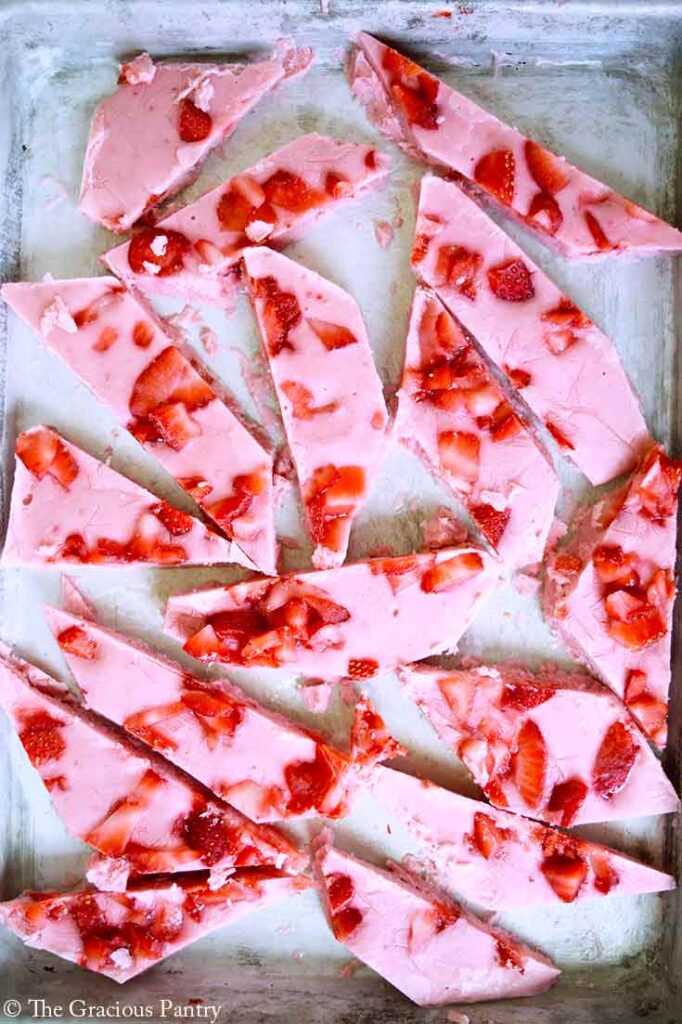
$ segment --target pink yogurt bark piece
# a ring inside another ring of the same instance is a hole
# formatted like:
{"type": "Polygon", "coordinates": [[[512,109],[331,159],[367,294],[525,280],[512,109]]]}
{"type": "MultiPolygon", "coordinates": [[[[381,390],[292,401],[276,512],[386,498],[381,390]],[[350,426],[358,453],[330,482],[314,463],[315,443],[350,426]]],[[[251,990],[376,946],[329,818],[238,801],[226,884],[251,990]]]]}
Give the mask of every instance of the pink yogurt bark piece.
{"type": "Polygon", "coordinates": [[[566,826],[678,811],[680,802],[657,759],[622,702],[589,675],[547,667],[536,676],[524,667],[509,665],[485,665],[469,670],[447,670],[413,666],[400,671],[406,694],[415,701],[445,743],[460,757],[492,804],[515,813],[566,826]]]}
{"type": "Polygon", "coordinates": [[[500,581],[500,569],[496,561],[479,548],[465,545],[433,552],[359,562],[334,569],[292,574],[274,580],[258,580],[235,585],[203,588],[169,597],[164,629],[184,644],[185,651],[198,659],[247,666],[290,667],[306,676],[331,680],[369,678],[400,663],[453,649],[490,592],[500,581]]]}
{"type": "Polygon", "coordinates": [[[382,870],[324,843],[319,846],[314,863],[328,920],[337,940],[415,1003],[422,1006],[474,1002],[533,995],[547,989],[561,973],[549,960],[517,941],[511,934],[490,927],[446,895],[425,885],[422,880],[400,869],[382,870]]]}
{"type": "Polygon", "coordinates": [[[422,181],[412,265],[420,281],[434,288],[445,305],[469,332],[491,361],[500,367],[552,436],[561,450],[596,486],[632,469],[650,442],[642,410],[611,341],[592,323],[483,211],[454,184],[427,175],[422,181]]]}
{"type": "Polygon", "coordinates": [[[436,297],[420,287],[414,297],[406,345],[405,360],[395,430],[402,443],[420,457],[438,480],[442,480],[463,503],[477,526],[506,563],[517,568],[538,562],[542,557],[560,485],[546,452],[537,442],[527,422],[517,414],[464,331],[436,297]]]}
{"type": "Polygon", "coordinates": [[[584,662],[622,698],[647,736],[659,747],[666,746],[668,698],[671,676],[671,640],[675,585],[678,491],[682,477],[682,465],[669,458],[658,444],[652,447],[626,487],[579,514],[575,533],[568,546],[555,552],[547,565],[544,593],[546,613],[552,625],[574,655],[584,662]]]}
{"type": "Polygon", "coordinates": [[[196,518],[160,499],[83,451],[48,427],[38,426],[24,432],[17,438],[15,470],[8,527],[2,559],[4,565],[137,564],[169,565],[226,563],[238,560],[240,552],[233,544],[207,528],[196,518]]]}
{"type": "Polygon", "coordinates": [[[312,134],[298,138],[196,200],[135,235],[132,239],[105,253],[102,259],[114,274],[144,292],[225,305],[233,295],[238,279],[238,264],[245,247],[263,242],[280,247],[295,239],[303,230],[327,211],[385,182],[389,169],[389,159],[371,146],[312,134]]]}
{"type": "Polygon", "coordinates": [[[267,357],[282,412],[287,437],[301,489],[309,530],[315,546],[312,560],[317,569],[332,568],[344,562],[353,519],[365,499],[386,446],[387,411],[361,312],[349,293],[284,256],[264,247],[245,250],[244,261],[249,291],[256,315],[263,348],[267,357]]]}
{"type": "Polygon", "coordinates": [[[464,899],[488,910],[499,910],[602,897],[608,895],[628,895],[672,890],[676,883],[671,876],[606,847],[452,792],[427,781],[384,767],[376,767],[373,772],[371,784],[374,796],[415,838],[429,865],[441,881],[464,899]]]}
{"type": "Polygon", "coordinates": [[[4,284],[1,293],[8,305],[34,329],[194,499],[233,542],[232,549],[241,564],[268,573],[275,573],[275,549],[272,482],[272,458],[175,344],[158,319],[114,278],[101,277],[45,282],[4,284]]]}
{"type": "Polygon", "coordinates": [[[284,79],[307,68],[313,59],[310,51],[285,50],[267,60],[241,65],[154,63],[146,53],[121,68],[117,90],[96,108],[91,125],[84,163],[79,209],[92,220],[116,232],[125,232],[144,213],[191,182],[211,150],[227,139],[258,101],[284,79]]]}
{"type": "Polygon", "coordinates": [[[348,68],[352,91],[381,131],[417,158],[455,173],[465,181],[475,185],[475,193],[499,206],[567,257],[583,257],[630,251],[641,255],[682,251],[682,233],[672,226],[517,131],[394,50],[365,33],[360,33],[348,68]]]}
{"type": "Polygon", "coordinates": [[[365,700],[358,705],[352,739],[356,747],[364,738],[371,740],[372,749],[352,749],[352,757],[327,744],[322,738],[259,706],[226,680],[203,682],[147,647],[100,625],[49,606],[45,613],[88,707],[115,723],[177,765],[254,821],[260,822],[318,815],[333,818],[345,815],[362,774],[362,765],[381,757],[392,757],[402,748],[389,737],[382,721],[365,700]],[[75,629],[81,641],[74,646],[71,639],[75,629]]]}
{"type": "MultiPolygon", "coordinates": [[[[225,872],[235,867],[268,866],[300,872],[307,859],[278,829],[252,823],[227,804],[206,798],[205,791],[178,774],[159,758],[150,759],[128,747],[71,699],[63,688],[25,662],[10,658],[5,650],[0,653],[0,702],[29,758],[49,792],[55,809],[68,831],[123,868],[123,873],[142,874],[210,869],[215,872],[225,872]]],[[[68,637],[61,635],[61,643],[87,658],[92,642],[83,630],[74,626],[68,637]]]]}
{"type": "Polygon", "coordinates": [[[31,948],[45,951],[120,983],[124,983],[192,943],[254,912],[310,887],[312,883],[306,876],[289,876],[261,868],[237,872],[218,887],[211,887],[202,875],[179,876],[176,880],[135,881],[123,892],[102,892],[88,887],[70,892],[26,892],[16,899],[0,904],[0,922],[31,948]]]}

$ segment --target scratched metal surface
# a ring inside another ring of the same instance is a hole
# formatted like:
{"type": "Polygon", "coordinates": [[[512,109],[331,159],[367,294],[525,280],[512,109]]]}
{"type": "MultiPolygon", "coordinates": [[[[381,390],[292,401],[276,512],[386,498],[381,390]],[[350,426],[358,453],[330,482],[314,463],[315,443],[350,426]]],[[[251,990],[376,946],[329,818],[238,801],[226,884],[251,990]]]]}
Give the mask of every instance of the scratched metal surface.
{"type": "MultiPolygon", "coordinates": [[[[319,61],[309,76],[261,104],[185,195],[190,198],[303,131],[318,130],[363,141],[377,137],[350,97],[340,66],[349,35],[361,27],[395,40],[464,90],[645,205],[679,223],[680,205],[675,182],[680,92],[675,63],[681,40],[680,4],[635,2],[465,2],[330,0],[195,2],[136,0],[31,0],[0,3],[0,276],[3,280],[98,273],[97,256],[112,240],[77,214],[75,203],[88,121],[94,105],[114,84],[116,58],[147,47],[153,54],[224,58],[261,50],[283,34],[316,47],[319,61]]],[[[102,1005],[157,1005],[160,997],[222,1005],[222,1021],[371,1022],[445,1021],[445,1011],[415,1009],[368,970],[343,977],[347,956],[327,930],[312,893],[195,945],[123,989],[0,935],[0,1000],[39,998],[66,1005],[71,997],[102,1005]]],[[[675,893],[505,914],[500,921],[554,957],[566,972],[553,991],[536,999],[465,1008],[473,1024],[629,1023],[642,1017],[661,1022],[679,1021],[680,905],[675,893]]],[[[396,389],[412,282],[409,267],[415,185],[423,170],[389,147],[396,167],[389,188],[340,214],[327,217],[291,253],[348,289],[361,305],[388,395],[396,389]],[[375,221],[404,220],[386,251],[375,240],[375,221]]],[[[679,453],[679,365],[675,342],[679,259],[568,265],[516,230],[527,251],[612,335],[640,392],[652,431],[679,453]]],[[[11,480],[10,452],[17,430],[42,419],[99,455],[113,447],[113,463],[162,496],[183,497],[85,389],[2,308],[1,312],[4,494],[11,480]]],[[[0,726],[0,897],[8,898],[24,888],[64,886],[76,882],[87,851],[67,836],[3,721],[0,726]]],[[[422,523],[439,504],[454,505],[413,459],[393,446],[352,539],[351,558],[385,544],[406,552],[421,543],[422,523]]],[[[127,571],[103,569],[78,575],[84,590],[109,622],[177,653],[160,631],[160,613],[167,593],[226,573],[203,570],[127,571]]],[[[511,586],[500,591],[461,643],[463,651],[494,657],[523,654],[533,662],[568,658],[543,624],[534,598],[520,597],[511,586]]],[[[1,636],[63,679],[67,672],[41,618],[41,601],[58,599],[57,574],[4,572],[1,636]]],[[[389,676],[374,682],[371,691],[397,735],[410,747],[413,767],[452,788],[466,786],[460,766],[439,744],[389,676]]],[[[253,365],[258,342],[244,302],[230,320],[201,311],[220,339],[219,353],[207,359],[254,417],[262,419],[241,375],[244,359],[253,365]]],[[[349,715],[339,700],[321,717],[303,706],[295,679],[281,673],[234,674],[249,692],[340,739],[349,715]]],[[[678,831],[670,821],[641,819],[590,829],[590,835],[674,870],[678,831]]],[[[365,798],[337,831],[348,846],[370,857],[408,853],[409,841],[365,798]]],[[[588,493],[584,480],[561,464],[564,512],[588,493]]],[[[680,696],[673,698],[673,730],[665,765],[679,782],[680,696]]],[[[279,532],[302,540],[297,507],[290,496],[280,513],[279,532]]],[[[287,549],[291,566],[304,564],[305,546],[287,549]]]]}

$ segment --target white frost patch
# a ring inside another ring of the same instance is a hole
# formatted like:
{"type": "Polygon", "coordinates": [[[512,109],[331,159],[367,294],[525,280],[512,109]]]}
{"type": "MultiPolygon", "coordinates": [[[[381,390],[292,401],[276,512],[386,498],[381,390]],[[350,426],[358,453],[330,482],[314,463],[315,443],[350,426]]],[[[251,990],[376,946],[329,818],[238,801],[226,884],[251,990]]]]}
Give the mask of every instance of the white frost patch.
{"type": "Polygon", "coordinates": [[[57,295],[44,310],[40,318],[40,331],[45,335],[50,334],[53,330],[58,329],[65,331],[66,333],[73,334],[77,332],[78,328],[66,304],[61,296],[57,295]]]}

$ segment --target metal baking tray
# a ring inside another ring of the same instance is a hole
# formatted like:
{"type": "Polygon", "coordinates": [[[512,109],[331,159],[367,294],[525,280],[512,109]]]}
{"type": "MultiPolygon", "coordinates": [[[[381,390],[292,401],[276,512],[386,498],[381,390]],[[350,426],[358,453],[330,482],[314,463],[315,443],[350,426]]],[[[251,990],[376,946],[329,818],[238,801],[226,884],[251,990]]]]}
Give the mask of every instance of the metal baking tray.
{"type": "MultiPolygon", "coordinates": [[[[114,241],[79,215],[75,205],[89,117],[96,102],[114,86],[117,60],[145,48],[155,55],[237,60],[287,35],[317,48],[317,64],[308,76],[262,102],[205,168],[183,202],[302,132],[318,130],[391,148],[395,167],[388,189],[325,219],[289,252],[351,291],[362,308],[388,395],[396,389],[413,281],[409,269],[415,185],[424,169],[379,140],[347,89],[341,65],[349,37],[361,28],[383,35],[483,103],[644,205],[679,223],[681,210],[675,175],[679,152],[681,5],[673,0],[542,0],[512,3],[478,0],[321,0],[7,0],[0,4],[0,277],[4,280],[99,273],[97,255],[114,241]],[[375,239],[375,221],[395,222],[395,239],[386,250],[375,239]]],[[[448,1010],[418,1010],[367,969],[356,971],[327,928],[312,892],[196,944],[123,988],[0,935],[0,1020],[63,1019],[190,1019],[355,1024],[448,1020],[448,1010]]],[[[499,921],[555,958],[565,972],[553,991],[530,1000],[461,1007],[473,1024],[630,1024],[642,1018],[662,1024],[682,1020],[680,898],[676,892],[506,913],[499,921]]],[[[516,228],[508,229],[615,340],[643,401],[651,431],[679,455],[680,364],[675,345],[680,260],[665,258],[568,264],[516,228]]],[[[4,493],[8,495],[15,433],[29,424],[46,421],[164,497],[184,498],[73,376],[2,307],[1,311],[4,493]]],[[[25,888],[64,887],[77,881],[88,851],[66,834],[4,720],[0,725],[0,896],[7,899],[25,888]]],[[[399,553],[420,545],[422,522],[440,505],[454,504],[410,456],[393,446],[352,539],[351,559],[391,544],[399,553]]],[[[160,630],[165,595],[231,571],[87,569],[74,573],[107,622],[177,654],[177,648],[160,630]]],[[[461,652],[494,658],[520,654],[532,663],[569,659],[542,621],[536,599],[523,596],[503,587],[462,641],[461,652]]],[[[41,602],[59,600],[57,573],[4,571],[1,636],[61,679],[69,676],[41,616],[41,602]]],[[[387,675],[369,688],[396,734],[410,747],[412,768],[452,788],[470,788],[459,766],[387,675]]],[[[242,377],[244,363],[257,367],[258,338],[244,301],[229,320],[213,311],[199,311],[220,337],[219,351],[206,358],[251,415],[262,419],[242,377]]],[[[679,830],[674,820],[647,818],[588,829],[590,835],[674,871],[679,860],[679,830]]],[[[266,671],[232,675],[261,700],[342,740],[349,710],[338,697],[327,713],[315,716],[303,703],[295,677],[266,671]]],[[[351,849],[377,860],[410,852],[407,837],[364,797],[336,833],[351,849]]],[[[291,567],[304,565],[308,555],[294,498],[289,496],[280,512],[279,532],[302,542],[286,549],[291,567]]],[[[679,692],[674,697],[666,769],[679,784],[682,710],[679,692]]],[[[585,481],[562,462],[562,514],[591,493],[585,481]]],[[[681,664],[678,609],[673,664],[681,664]]]]}

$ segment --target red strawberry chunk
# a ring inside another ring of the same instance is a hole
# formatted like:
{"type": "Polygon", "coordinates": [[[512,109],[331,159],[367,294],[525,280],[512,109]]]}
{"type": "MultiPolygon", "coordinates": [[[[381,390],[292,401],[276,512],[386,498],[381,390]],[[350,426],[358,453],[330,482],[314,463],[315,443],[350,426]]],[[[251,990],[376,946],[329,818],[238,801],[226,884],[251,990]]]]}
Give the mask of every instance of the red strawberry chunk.
{"type": "Polygon", "coordinates": [[[520,390],[530,385],[532,378],[531,374],[527,371],[520,368],[512,368],[505,364],[503,367],[504,372],[509,378],[513,386],[520,390]]]}
{"type": "Polygon", "coordinates": [[[445,431],[438,434],[438,449],[440,462],[443,469],[467,483],[473,483],[478,478],[480,451],[480,440],[475,434],[458,431],[445,431]]]}
{"type": "Polygon", "coordinates": [[[524,150],[529,172],[534,180],[543,192],[553,195],[565,188],[568,183],[568,175],[564,170],[559,159],[536,142],[526,139],[524,150]]]}
{"type": "Polygon", "coordinates": [[[225,815],[221,813],[217,807],[212,807],[199,803],[194,811],[180,825],[180,835],[189,848],[200,853],[201,859],[206,866],[211,867],[223,859],[228,855],[237,851],[240,844],[240,837],[234,826],[229,823],[225,815]]]}
{"type": "Polygon", "coordinates": [[[488,269],[487,275],[490,288],[495,296],[501,300],[512,302],[520,302],[528,300],[534,296],[535,292],[530,272],[523,260],[517,257],[506,261],[494,267],[488,269]]]}
{"type": "Polygon", "coordinates": [[[580,778],[571,778],[565,781],[558,783],[554,786],[547,806],[549,811],[561,813],[561,826],[570,827],[575,819],[588,793],[588,786],[580,778]]]}
{"type": "Polygon", "coordinates": [[[541,870],[555,893],[564,903],[571,903],[576,899],[587,875],[587,865],[584,859],[578,855],[572,856],[562,853],[556,853],[546,857],[541,866],[541,870]]]}
{"type": "Polygon", "coordinates": [[[217,207],[217,216],[221,226],[225,231],[243,232],[253,217],[256,209],[246,196],[233,187],[228,187],[222,194],[217,207]]]}
{"type": "Polygon", "coordinates": [[[304,814],[309,811],[321,809],[325,798],[336,782],[337,774],[334,768],[322,747],[318,743],[314,761],[289,763],[284,770],[285,779],[289,792],[287,803],[288,810],[293,814],[304,814]]]}
{"type": "Polygon", "coordinates": [[[489,542],[494,547],[498,546],[509,521],[511,514],[511,509],[498,510],[488,503],[480,503],[470,507],[469,511],[474,521],[489,542]]]}
{"type": "Polygon", "coordinates": [[[54,432],[46,428],[40,428],[19,434],[16,445],[16,453],[29,471],[40,480],[48,473],[56,481],[66,488],[75,480],[78,474],[78,465],[65,444],[54,432]]]}
{"type": "Polygon", "coordinates": [[[594,886],[602,895],[607,895],[620,881],[620,877],[610,862],[609,855],[606,851],[596,851],[590,855],[590,861],[594,875],[594,886]]]}
{"type": "Polygon", "coordinates": [[[32,764],[36,767],[61,758],[66,749],[66,744],[61,731],[65,724],[44,711],[35,711],[23,716],[19,738],[32,764]]]}
{"type": "Polygon", "coordinates": [[[215,398],[214,392],[176,347],[168,346],[141,372],[134,384],[130,400],[130,410],[134,417],[147,417],[162,405],[181,402],[191,411],[206,405],[215,398]]]}
{"type": "Polygon", "coordinates": [[[85,541],[81,534],[73,533],[67,536],[60,550],[60,558],[77,562],[84,562],[88,561],[88,549],[85,541]]]}
{"type": "Polygon", "coordinates": [[[477,811],[474,815],[473,834],[471,838],[472,844],[485,859],[490,859],[512,834],[509,829],[504,829],[497,825],[493,818],[482,812],[477,811]]]}
{"type": "Polygon", "coordinates": [[[341,873],[336,873],[326,877],[325,881],[327,889],[327,897],[332,914],[350,902],[354,893],[354,886],[350,877],[341,873]]]}
{"type": "Polygon", "coordinates": [[[636,556],[632,553],[625,554],[620,546],[614,545],[600,545],[594,551],[592,557],[595,570],[600,580],[608,584],[617,583],[622,587],[631,587],[639,585],[639,576],[634,566],[636,562],[636,556]]]}
{"type": "Polygon", "coordinates": [[[357,339],[349,329],[343,326],[318,319],[311,318],[307,318],[307,322],[327,350],[331,351],[357,343],[357,339]]]}
{"type": "Polygon", "coordinates": [[[427,593],[440,593],[469,579],[483,570],[483,560],[477,552],[464,552],[449,558],[438,562],[424,572],[421,581],[421,589],[427,593]]]}
{"type": "Polygon", "coordinates": [[[492,415],[490,423],[486,424],[490,432],[493,442],[498,443],[509,440],[517,435],[522,430],[522,425],[509,403],[503,400],[495,408],[492,415]]]}
{"type": "Polygon", "coordinates": [[[349,660],[347,676],[351,679],[368,679],[374,677],[379,670],[379,666],[376,660],[367,658],[359,659],[355,658],[349,660]]]}
{"type": "Polygon", "coordinates": [[[349,197],[353,195],[353,184],[346,178],[333,171],[329,171],[325,176],[324,183],[324,187],[325,193],[335,199],[349,197]]]}
{"type": "Polygon", "coordinates": [[[274,277],[267,276],[263,278],[251,280],[251,286],[254,297],[263,299],[261,314],[264,339],[270,356],[276,356],[285,348],[293,349],[289,339],[289,332],[301,322],[302,318],[301,310],[295,294],[282,291],[274,277]]]}
{"type": "Polygon", "coordinates": [[[566,450],[575,450],[575,446],[557,424],[548,417],[545,421],[545,426],[559,447],[566,450]]]}
{"type": "Polygon", "coordinates": [[[117,330],[111,326],[107,326],[100,331],[97,341],[92,345],[93,351],[102,352],[106,352],[118,340],[119,334],[117,330]]]}
{"type": "Polygon", "coordinates": [[[510,206],[513,201],[515,188],[515,158],[513,152],[509,150],[495,150],[482,157],[475,166],[474,173],[474,180],[503,203],[510,206]]]}
{"type": "Polygon", "coordinates": [[[422,262],[426,255],[431,241],[431,236],[424,234],[417,234],[415,237],[411,254],[411,262],[413,266],[415,266],[422,262]]]}
{"type": "Polygon", "coordinates": [[[332,927],[336,938],[341,942],[348,938],[359,926],[362,922],[363,916],[362,912],[358,908],[349,906],[344,908],[337,913],[332,915],[332,927]]]}
{"type": "Polygon", "coordinates": [[[209,622],[202,629],[191,635],[185,643],[183,649],[194,658],[201,661],[216,661],[220,655],[221,647],[221,643],[214,629],[209,622]]]}
{"type": "Polygon", "coordinates": [[[292,405],[292,414],[295,418],[308,420],[317,415],[330,414],[338,409],[338,403],[334,401],[318,406],[313,406],[313,396],[309,389],[299,382],[287,381],[280,385],[281,390],[292,405]]]}
{"type": "Polygon", "coordinates": [[[147,274],[160,277],[173,275],[183,269],[185,256],[190,249],[190,243],[186,236],[176,231],[157,228],[145,228],[131,238],[128,250],[128,264],[135,274],[147,274]]]}
{"type": "Polygon", "coordinates": [[[608,631],[611,636],[620,643],[631,650],[639,651],[655,643],[667,634],[667,625],[658,610],[649,605],[644,605],[639,609],[635,610],[630,613],[625,621],[611,619],[608,624],[608,631]]]}
{"type": "Polygon", "coordinates": [[[639,489],[638,496],[641,504],[640,513],[655,521],[663,520],[673,515],[677,506],[677,495],[682,479],[682,464],[673,460],[657,449],[652,450],[641,466],[642,479],[639,489]]]}
{"type": "Polygon", "coordinates": [[[505,683],[500,700],[500,707],[509,708],[520,711],[524,711],[541,705],[554,697],[556,692],[553,687],[546,685],[523,683],[505,683]]]}
{"type": "MultiPolygon", "coordinates": [[[[439,248],[435,269],[436,278],[439,284],[448,284],[454,287],[462,294],[472,301],[476,300],[477,290],[477,282],[483,263],[483,257],[478,253],[459,245],[446,245],[439,248]]],[[[413,252],[412,263],[421,262],[415,258],[413,252]]]]}
{"type": "Polygon", "coordinates": [[[137,347],[145,349],[149,347],[153,340],[154,336],[154,329],[150,322],[146,321],[137,321],[134,326],[132,338],[134,343],[137,347]]]}
{"type": "Polygon", "coordinates": [[[612,251],[616,246],[610,242],[600,223],[594,214],[589,211],[585,211],[584,216],[586,223],[598,250],[604,252],[612,251]]]}
{"type": "Polygon", "coordinates": [[[174,536],[180,536],[185,535],[191,531],[195,524],[196,520],[191,516],[185,512],[175,508],[166,501],[159,502],[159,504],[152,506],[151,510],[155,516],[159,519],[168,531],[174,536]]]}
{"type": "Polygon", "coordinates": [[[521,948],[512,944],[509,940],[496,937],[496,957],[500,966],[516,970],[521,974],[525,973],[525,958],[521,948]]]}
{"type": "Polygon", "coordinates": [[[326,201],[323,194],[312,188],[300,177],[289,171],[281,169],[275,172],[260,185],[267,199],[272,205],[280,207],[291,212],[301,214],[321,205],[326,201]]]}
{"type": "Polygon", "coordinates": [[[540,228],[552,236],[557,233],[563,221],[563,216],[556,200],[549,194],[540,192],[533,197],[527,213],[527,219],[533,222],[535,226],[540,228]]]}
{"type": "Polygon", "coordinates": [[[178,129],[181,140],[187,143],[191,143],[205,140],[210,134],[212,127],[212,119],[210,114],[196,106],[189,98],[185,97],[180,103],[178,129]]]}
{"type": "Polygon", "coordinates": [[[158,432],[159,438],[170,447],[177,451],[181,450],[192,440],[201,434],[201,428],[191,416],[182,402],[174,402],[158,406],[150,415],[149,419],[158,432]]]}
{"type": "Polygon", "coordinates": [[[525,804],[530,808],[534,809],[538,807],[544,793],[547,767],[547,748],[540,729],[532,719],[527,719],[522,725],[517,737],[516,748],[512,761],[514,782],[525,804]]]}
{"type": "Polygon", "coordinates": [[[94,660],[98,653],[98,646],[96,640],[87,633],[85,629],[77,626],[71,626],[61,632],[57,637],[57,641],[62,650],[77,657],[87,660],[94,660]]]}
{"type": "Polygon", "coordinates": [[[606,801],[623,789],[627,782],[639,752],[639,747],[629,729],[621,721],[616,721],[608,729],[597,754],[593,768],[592,781],[594,789],[606,801]]]}

